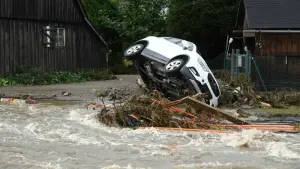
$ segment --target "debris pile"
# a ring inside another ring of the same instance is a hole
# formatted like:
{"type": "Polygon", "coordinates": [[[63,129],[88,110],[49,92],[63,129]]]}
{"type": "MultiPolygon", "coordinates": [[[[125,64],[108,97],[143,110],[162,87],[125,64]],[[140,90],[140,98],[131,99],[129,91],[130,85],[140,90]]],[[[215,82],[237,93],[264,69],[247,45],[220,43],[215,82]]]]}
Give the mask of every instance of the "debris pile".
{"type": "Polygon", "coordinates": [[[11,103],[26,104],[36,104],[36,101],[30,98],[24,99],[7,98],[1,98],[0,101],[3,102],[11,103]]]}
{"type": "Polygon", "coordinates": [[[113,88],[111,87],[104,90],[100,90],[102,91],[96,89],[92,89],[91,92],[95,94],[98,97],[104,98],[108,98],[109,101],[117,101],[117,100],[122,102],[123,101],[128,99],[131,94],[129,90],[125,88],[113,88]]]}
{"type": "Polygon", "coordinates": [[[220,100],[220,106],[229,107],[255,108],[267,107],[278,108],[287,108],[291,106],[300,106],[300,91],[293,89],[284,89],[267,92],[258,91],[254,91],[251,80],[242,75],[236,78],[231,77],[231,72],[227,70],[219,70],[214,72],[214,75],[224,83],[224,85],[221,85],[221,92],[222,94],[220,100]]]}
{"type": "Polygon", "coordinates": [[[122,127],[164,127],[179,128],[202,129],[220,129],[215,124],[220,124],[221,120],[225,122],[229,121],[238,124],[247,124],[247,123],[227,113],[220,109],[212,107],[200,101],[206,94],[198,94],[180,99],[181,100],[170,101],[160,96],[162,95],[157,91],[150,92],[152,93],[141,95],[136,95],[127,101],[117,106],[116,104],[106,105],[102,99],[102,104],[96,103],[90,103],[86,105],[86,109],[91,107],[95,110],[99,111],[97,115],[98,120],[107,126],[122,127]]]}
{"type": "Polygon", "coordinates": [[[272,107],[272,105],[262,101],[263,100],[261,96],[253,91],[246,91],[241,87],[232,87],[228,85],[221,87],[222,96],[220,98],[220,104],[221,106],[240,107],[245,108],[264,107],[272,107]]]}
{"type": "Polygon", "coordinates": [[[180,104],[181,109],[176,106],[172,106],[171,102],[170,102],[159,96],[157,98],[157,92],[153,92],[156,94],[148,95],[139,95],[134,96],[129,100],[123,104],[118,106],[114,105],[105,105],[104,102],[101,104],[94,103],[90,103],[86,106],[87,108],[91,107],[95,110],[99,111],[97,117],[99,121],[108,126],[123,127],[160,127],[191,128],[195,129],[199,128],[204,129],[210,129],[214,128],[214,124],[219,123],[222,119],[219,114],[215,114],[205,111],[196,111],[192,108],[186,104],[180,104]]]}
{"type": "Polygon", "coordinates": [[[240,87],[234,87],[229,85],[221,86],[221,90],[222,94],[220,98],[220,106],[226,107],[230,107],[253,108],[288,108],[292,106],[300,107],[300,92],[296,90],[290,89],[280,90],[268,92],[261,92],[250,90],[246,90],[245,88],[238,86],[240,87]]]}

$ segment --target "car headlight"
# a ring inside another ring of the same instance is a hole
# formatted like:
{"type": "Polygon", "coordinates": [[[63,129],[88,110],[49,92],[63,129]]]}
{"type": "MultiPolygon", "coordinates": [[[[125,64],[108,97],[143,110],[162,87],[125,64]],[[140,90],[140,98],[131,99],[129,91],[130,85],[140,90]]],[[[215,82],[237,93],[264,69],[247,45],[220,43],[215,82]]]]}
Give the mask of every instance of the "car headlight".
{"type": "Polygon", "coordinates": [[[209,70],[207,66],[199,59],[201,58],[196,59],[198,60],[198,62],[204,71],[209,72],[209,70]]]}

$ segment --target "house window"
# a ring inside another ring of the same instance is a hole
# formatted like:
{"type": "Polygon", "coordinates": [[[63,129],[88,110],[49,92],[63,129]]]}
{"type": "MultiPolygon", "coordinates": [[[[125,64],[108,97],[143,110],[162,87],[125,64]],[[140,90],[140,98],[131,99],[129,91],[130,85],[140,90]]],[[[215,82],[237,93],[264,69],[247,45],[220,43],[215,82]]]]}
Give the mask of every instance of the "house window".
{"type": "Polygon", "coordinates": [[[44,29],[44,35],[45,39],[44,42],[48,48],[52,46],[53,47],[64,47],[65,45],[65,39],[66,41],[65,34],[65,28],[60,27],[56,27],[46,26],[44,29]]]}
{"type": "Polygon", "coordinates": [[[58,47],[62,47],[65,46],[65,28],[56,28],[56,37],[55,35],[56,44],[58,47]]]}

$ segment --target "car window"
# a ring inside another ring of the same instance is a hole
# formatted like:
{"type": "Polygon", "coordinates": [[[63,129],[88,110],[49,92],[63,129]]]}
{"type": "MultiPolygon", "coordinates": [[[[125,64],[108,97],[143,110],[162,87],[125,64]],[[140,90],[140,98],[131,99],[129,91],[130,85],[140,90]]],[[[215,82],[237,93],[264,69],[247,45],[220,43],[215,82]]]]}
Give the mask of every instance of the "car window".
{"type": "MultiPolygon", "coordinates": [[[[183,40],[181,39],[174,38],[168,37],[165,38],[165,39],[171,42],[172,43],[173,43],[177,45],[178,45],[183,48],[184,47],[181,41],[183,40]]],[[[188,49],[186,50],[192,51],[193,49],[193,44],[191,42],[187,42],[190,44],[188,49]]]]}

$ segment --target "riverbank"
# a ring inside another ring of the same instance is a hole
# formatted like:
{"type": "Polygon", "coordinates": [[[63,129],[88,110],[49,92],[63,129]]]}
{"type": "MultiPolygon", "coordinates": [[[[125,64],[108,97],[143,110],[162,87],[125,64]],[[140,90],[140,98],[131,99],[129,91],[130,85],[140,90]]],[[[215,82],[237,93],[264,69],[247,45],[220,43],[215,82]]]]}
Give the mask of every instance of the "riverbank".
{"type": "Polygon", "coordinates": [[[38,100],[49,100],[70,101],[92,101],[100,99],[94,94],[93,90],[103,91],[109,88],[113,88],[121,90],[124,92],[124,95],[130,95],[138,92],[138,87],[136,84],[137,75],[117,75],[117,79],[113,80],[95,81],[84,82],[80,83],[60,84],[47,85],[27,86],[10,86],[0,87],[0,97],[14,97],[31,96],[38,100]]]}

